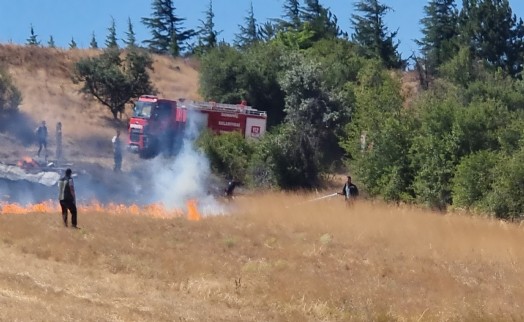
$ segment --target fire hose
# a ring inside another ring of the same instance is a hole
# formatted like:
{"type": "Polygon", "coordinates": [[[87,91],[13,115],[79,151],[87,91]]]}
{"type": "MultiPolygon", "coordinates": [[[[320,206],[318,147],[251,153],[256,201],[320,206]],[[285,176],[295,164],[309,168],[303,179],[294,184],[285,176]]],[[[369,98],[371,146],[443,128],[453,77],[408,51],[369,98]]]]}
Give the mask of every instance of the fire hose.
{"type": "MultiPolygon", "coordinates": [[[[295,204],[294,206],[297,206],[302,205],[306,203],[319,201],[325,199],[333,197],[338,195],[338,193],[333,193],[328,195],[327,195],[312,199],[306,200],[306,201],[295,204]]],[[[289,208],[289,206],[285,207],[288,208],[289,208]]]]}

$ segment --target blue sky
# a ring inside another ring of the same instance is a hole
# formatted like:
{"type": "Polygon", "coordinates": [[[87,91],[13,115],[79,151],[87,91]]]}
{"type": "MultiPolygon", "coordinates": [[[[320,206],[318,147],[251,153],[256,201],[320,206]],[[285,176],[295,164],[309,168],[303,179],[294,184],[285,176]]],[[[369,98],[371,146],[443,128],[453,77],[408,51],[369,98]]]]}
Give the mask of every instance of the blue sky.
{"type": "MultiPolygon", "coordinates": [[[[141,41],[149,37],[149,31],[140,23],[140,18],[149,16],[151,12],[151,0],[0,0],[0,43],[10,42],[24,44],[29,36],[31,23],[41,42],[45,45],[51,34],[59,47],[67,47],[73,36],[79,47],[88,47],[91,37],[91,32],[95,33],[99,45],[103,45],[112,16],[115,19],[118,37],[125,38],[128,16],[132,20],[138,40],[141,41]]],[[[417,0],[383,0],[382,2],[395,10],[387,13],[386,20],[390,32],[398,29],[399,50],[405,58],[418,48],[413,40],[421,37],[419,21],[423,16],[423,8],[427,1],[417,0]]],[[[233,40],[239,24],[242,24],[249,8],[250,0],[213,0],[216,28],[223,31],[219,37],[229,42],[233,40]]],[[[195,28],[200,24],[199,20],[204,19],[204,12],[208,7],[209,0],[174,0],[177,15],[186,18],[185,27],[195,28]]],[[[337,16],[342,29],[351,33],[350,20],[355,0],[321,0],[322,4],[330,8],[337,16]]],[[[259,23],[271,18],[277,18],[281,16],[283,0],[252,0],[256,19],[259,23]]],[[[524,0],[509,0],[513,11],[519,17],[524,17],[524,0]]]]}

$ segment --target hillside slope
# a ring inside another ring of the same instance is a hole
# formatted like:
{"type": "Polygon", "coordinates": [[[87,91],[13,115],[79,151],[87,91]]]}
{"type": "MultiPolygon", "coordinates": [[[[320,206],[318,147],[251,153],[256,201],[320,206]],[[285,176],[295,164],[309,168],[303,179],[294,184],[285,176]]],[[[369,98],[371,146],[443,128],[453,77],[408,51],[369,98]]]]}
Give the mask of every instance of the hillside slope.
{"type": "MultiPolygon", "coordinates": [[[[64,145],[65,157],[72,162],[95,162],[107,166],[111,165],[111,138],[114,134],[114,126],[109,110],[91,98],[79,92],[80,84],[73,84],[71,77],[74,63],[82,58],[97,55],[97,50],[66,50],[10,45],[0,45],[0,61],[6,65],[13,78],[16,85],[21,91],[23,96],[23,103],[21,107],[22,117],[16,120],[7,120],[10,124],[0,124],[0,139],[2,146],[0,153],[0,161],[12,161],[26,155],[35,156],[37,149],[32,142],[32,132],[40,121],[46,120],[50,137],[50,157],[53,158],[55,125],[60,120],[63,125],[64,145]]],[[[190,61],[154,55],[154,69],[151,73],[152,81],[160,97],[198,99],[198,72],[190,65],[190,61]]],[[[130,164],[124,162],[124,169],[130,164]]]]}

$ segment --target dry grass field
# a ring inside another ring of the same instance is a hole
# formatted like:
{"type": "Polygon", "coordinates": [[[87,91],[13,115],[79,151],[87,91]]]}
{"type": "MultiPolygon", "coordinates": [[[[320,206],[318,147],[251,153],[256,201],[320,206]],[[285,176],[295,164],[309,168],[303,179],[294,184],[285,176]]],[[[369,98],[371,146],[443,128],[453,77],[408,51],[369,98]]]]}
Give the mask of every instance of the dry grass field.
{"type": "MultiPolygon", "coordinates": [[[[464,215],[434,213],[416,208],[391,206],[363,200],[348,208],[340,198],[303,203],[316,195],[294,195],[270,193],[256,196],[241,196],[228,205],[228,214],[189,221],[185,217],[161,218],[145,214],[115,212],[110,209],[79,212],[79,231],[63,227],[58,211],[18,215],[0,212],[0,321],[524,321],[524,226],[464,215]]],[[[110,113],[91,99],[81,94],[70,78],[72,64],[81,57],[95,55],[90,51],[69,51],[0,45],[0,61],[6,64],[24,98],[21,110],[31,129],[42,119],[48,120],[51,139],[57,120],[64,122],[65,153],[69,162],[81,162],[110,169],[112,164],[110,139],[114,131],[110,113]]],[[[151,76],[162,97],[198,99],[198,72],[190,62],[155,56],[154,71],[151,76]]],[[[0,161],[5,162],[36,152],[37,148],[6,129],[0,133],[0,161]]],[[[139,160],[125,157],[124,171],[139,160]]]]}
{"type": "Polygon", "coordinates": [[[301,203],[307,196],[293,196],[273,193],[256,197],[245,197],[234,200],[229,215],[207,217],[195,222],[184,218],[162,219],[147,216],[104,213],[79,213],[80,230],[62,227],[59,214],[0,215],[0,321],[344,321],[522,321],[524,317],[524,265],[524,229],[516,225],[458,215],[443,215],[405,207],[397,207],[363,201],[347,208],[341,199],[301,203]]]}

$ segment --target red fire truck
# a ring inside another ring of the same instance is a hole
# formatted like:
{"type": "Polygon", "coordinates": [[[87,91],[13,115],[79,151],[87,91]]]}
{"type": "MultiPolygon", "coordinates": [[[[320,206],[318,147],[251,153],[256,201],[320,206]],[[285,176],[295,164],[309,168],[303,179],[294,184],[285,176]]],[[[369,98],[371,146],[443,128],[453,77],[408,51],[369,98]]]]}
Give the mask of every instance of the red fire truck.
{"type": "Polygon", "coordinates": [[[177,143],[181,143],[187,125],[191,120],[192,115],[197,115],[202,123],[215,133],[238,131],[247,139],[257,139],[263,136],[266,130],[267,115],[265,111],[260,111],[244,104],[226,104],[211,102],[201,102],[182,99],[176,100],[163,99],[150,95],[142,95],[135,103],[133,115],[129,124],[129,139],[128,146],[131,151],[139,153],[143,157],[156,156],[160,151],[176,149],[177,143]]]}

